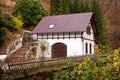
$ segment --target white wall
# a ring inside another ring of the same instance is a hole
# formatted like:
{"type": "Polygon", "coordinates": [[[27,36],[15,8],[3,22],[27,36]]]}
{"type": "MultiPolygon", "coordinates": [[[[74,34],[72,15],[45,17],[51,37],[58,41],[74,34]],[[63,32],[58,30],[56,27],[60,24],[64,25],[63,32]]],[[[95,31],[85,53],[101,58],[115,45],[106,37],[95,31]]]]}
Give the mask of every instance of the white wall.
{"type": "Polygon", "coordinates": [[[90,24],[89,23],[90,31],[90,35],[85,32],[83,34],[83,38],[84,38],[83,42],[84,48],[84,52],[83,52],[85,56],[86,52],[86,42],[88,45],[88,53],[86,54],[90,54],[90,44],[92,45],[92,53],[91,54],[94,54],[94,33],[92,28],[90,24]]]}
{"type": "Polygon", "coordinates": [[[46,40],[49,44],[49,49],[47,53],[46,51],[46,55],[45,53],[46,57],[51,57],[51,51],[52,53],[51,49],[52,45],[59,42],[63,43],[67,45],[67,57],[74,56],[76,56],[83,55],[82,48],[83,50],[82,46],[82,42],[81,38],[76,38],[78,39],[72,38],[68,39],[46,39],[46,40]],[[48,52],[49,52],[49,53],[48,54],[48,52]]]}
{"type": "Polygon", "coordinates": [[[94,41],[85,40],[83,41],[84,49],[84,53],[83,51],[84,55],[89,54],[94,54],[94,41]],[[88,53],[86,53],[86,42],[88,45],[88,53]],[[92,49],[91,52],[93,53],[90,53],[90,43],[92,45],[92,49]]]}
{"type": "Polygon", "coordinates": [[[94,40],[94,33],[92,28],[90,24],[89,23],[90,31],[91,34],[89,36],[85,31],[83,34],[83,38],[88,38],[86,39],[94,40]]]}
{"type": "Polygon", "coordinates": [[[4,61],[7,56],[8,55],[0,55],[0,60],[3,61],[4,61]]]}

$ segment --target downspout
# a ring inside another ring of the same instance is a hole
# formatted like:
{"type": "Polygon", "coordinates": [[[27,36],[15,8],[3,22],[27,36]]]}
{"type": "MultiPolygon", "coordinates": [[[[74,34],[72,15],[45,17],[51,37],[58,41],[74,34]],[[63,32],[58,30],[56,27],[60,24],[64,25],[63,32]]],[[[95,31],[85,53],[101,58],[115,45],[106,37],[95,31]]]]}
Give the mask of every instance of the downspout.
{"type": "Polygon", "coordinates": [[[84,55],[84,43],[83,32],[81,32],[81,36],[82,42],[82,51],[83,53],[82,54],[84,55]]]}

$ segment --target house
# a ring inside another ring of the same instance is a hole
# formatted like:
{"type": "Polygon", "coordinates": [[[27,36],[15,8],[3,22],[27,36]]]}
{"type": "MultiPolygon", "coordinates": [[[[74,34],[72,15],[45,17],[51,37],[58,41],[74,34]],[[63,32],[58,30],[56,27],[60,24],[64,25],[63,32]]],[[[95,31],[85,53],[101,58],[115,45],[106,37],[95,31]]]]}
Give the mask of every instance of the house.
{"type": "Polygon", "coordinates": [[[94,36],[97,32],[94,21],[93,13],[91,12],[87,13],[73,14],[62,15],[52,16],[47,16],[42,19],[35,28],[32,32],[32,34],[36,34],[37,35],[37,39],[42,41],[44,40],[48,42],[49,46],[48,50],[44,53],[45,55],[45,57],[57,58],[61,57],[65,57],[78,56],[83,55],[94,54],[94,36]]]}

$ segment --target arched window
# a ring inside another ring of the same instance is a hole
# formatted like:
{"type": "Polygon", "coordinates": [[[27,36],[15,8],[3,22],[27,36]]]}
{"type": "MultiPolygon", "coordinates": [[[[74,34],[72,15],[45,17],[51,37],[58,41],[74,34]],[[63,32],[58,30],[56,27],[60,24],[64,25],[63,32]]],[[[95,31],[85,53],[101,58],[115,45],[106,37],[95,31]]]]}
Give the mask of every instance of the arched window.
{"type": "Polygon", "coordinates": [[[90,27],[88,25],[86,32],[89,36],[91,34],[90,29],[90,27]]]}
{"type": "Polygon", "coordinates": [[[86,55],[88,52],[88,43],[86,43],[85,46],[86,46],[85,51],[86,49],[86,55]]]}
{"type": "Polygon", "coordinates": [[[91,42],[89,46],[90,50],[90,55],[92,52],[92,46],[91,42]]]}

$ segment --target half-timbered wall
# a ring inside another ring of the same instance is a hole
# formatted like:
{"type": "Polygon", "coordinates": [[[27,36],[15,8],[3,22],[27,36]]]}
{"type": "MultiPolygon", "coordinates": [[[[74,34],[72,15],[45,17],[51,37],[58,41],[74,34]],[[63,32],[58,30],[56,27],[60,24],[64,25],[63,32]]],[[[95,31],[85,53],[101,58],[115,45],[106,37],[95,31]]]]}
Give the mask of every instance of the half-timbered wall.
{"type": "Polygon", "coordinates": [[[38,34],[38,39],[64,39],[77,38],[81,38],[81,36],[80,32],[75,32],[77,33],[56,33],[42,34],[38,34]]]}

